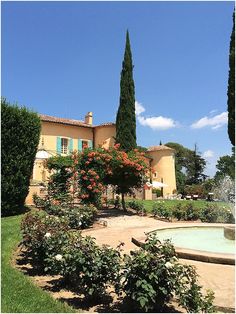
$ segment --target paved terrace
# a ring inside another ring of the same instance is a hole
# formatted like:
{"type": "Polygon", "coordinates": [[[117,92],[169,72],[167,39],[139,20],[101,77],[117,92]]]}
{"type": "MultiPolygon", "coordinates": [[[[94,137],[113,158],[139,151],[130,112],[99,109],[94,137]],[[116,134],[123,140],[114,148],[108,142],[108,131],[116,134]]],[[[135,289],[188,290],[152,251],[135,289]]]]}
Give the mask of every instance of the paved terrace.
{"type": "MultiPolygon", "coordinates": [[[[124,252],[127,253],[138,248],[131,241],[131,237],[138,238],[143,237],[145,232],[152,231],[160,227],[166,227],[176,225],[177,226],[184,225],[179,223],[171,223],[160,221],[150,217],[142,217],[130,214],[131,213],[125,214],[121,211],[113,210],[102,211],[99,219],[107,223],[107,227],[93,230],[85,231],[84,234],[89,235],[95,238],[98,244],[107,244],[114,248],[122,242],[126,243],[123,247],[124,252]]],[[[225,265],[201,262],[197,261],[182,259],[181,262],[190,264],[196,266],[200,284],[206,289],[212,289],[215,293],[215,304],[220,307],[235,308],[235,265],[225,265]]],[[[199,225],[199,223],[184,223],[190,225],[199,225]]]]}

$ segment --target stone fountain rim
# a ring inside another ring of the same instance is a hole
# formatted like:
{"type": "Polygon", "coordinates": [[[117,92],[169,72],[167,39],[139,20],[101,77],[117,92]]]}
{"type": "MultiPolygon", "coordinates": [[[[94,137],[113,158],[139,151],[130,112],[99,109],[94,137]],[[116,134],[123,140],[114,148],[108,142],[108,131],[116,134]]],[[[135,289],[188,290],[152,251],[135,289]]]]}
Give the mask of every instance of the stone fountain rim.
{"type": "MultiPolygon", "coordinates": [[[[189,249],[184,248],[175,246],[176,253],[179,258],[194,260],[199,261],[211,263],[220,264],[235,265],[235,254],[231,254],[215,253],[206,251],[189,249]]],[[[227,227],[235,228],[235,224],[209,223],[189,223],[188,225],[181,223],[177,223],[173,226],[162,226],[152,231],[146,233],[146,235],[147,235],[156,231],[160,230],[164,230],[180,228],[204,227],[213,227],[215,228],[218,227],[220,228],[228,226],[227,227]]],[[[140,247],[144,245],[146,238],[146,236],[141,237],[137,238],[132,237],[132,242],[136,245],[140,247]]]]}

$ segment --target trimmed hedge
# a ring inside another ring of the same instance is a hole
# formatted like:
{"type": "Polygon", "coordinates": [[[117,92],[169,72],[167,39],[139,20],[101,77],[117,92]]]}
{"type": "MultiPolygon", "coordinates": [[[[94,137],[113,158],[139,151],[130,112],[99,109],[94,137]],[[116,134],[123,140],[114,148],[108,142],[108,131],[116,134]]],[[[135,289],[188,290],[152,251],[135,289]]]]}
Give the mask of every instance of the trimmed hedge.
{"type": "Polygon", "coordinates": [[[38,116],[36,113],[32,112],[25,108],[20,108],[7,102],[5,98],[1,98],[1,115],[2,147],[1,156],[2,166],[1,171],[2,175],[2,179],[1,183],[2,187],[2,199],[1,216],[9,216],[19,213],[21,208],[23,208],[26,196],[27,196],[30,182],[30,177],[32,173],[35,157],[40,137],[41,124],[38,116]]]}

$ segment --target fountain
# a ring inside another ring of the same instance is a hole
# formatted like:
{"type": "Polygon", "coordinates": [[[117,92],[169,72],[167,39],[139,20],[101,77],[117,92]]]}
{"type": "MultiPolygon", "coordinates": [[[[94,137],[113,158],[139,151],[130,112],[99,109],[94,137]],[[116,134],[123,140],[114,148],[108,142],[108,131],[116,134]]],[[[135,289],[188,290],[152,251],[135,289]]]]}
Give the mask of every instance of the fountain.
{"type": "MultiPolygon", "coordinates": [[[[214,195],[220,200],[228,203],[230,206],[231,211],[235,219],[235,182],[228,176],[224,176],[226,177],[222,178],[214,189],[214,195]]],[[[235,227],[225,226],[224,229],[224,237],[227,239],[231,240],[235,240],[235,227]]]]}
{"type": "MultiPolygon", "coordinates": [[[[209,223],[174,223],[165,227],[161,227],[152,232],[156,233],[158,238],[162,241],[166,239],[170,239],[174,245],[177,255],[181,258],[190,259],[213,263],[235,265],[235,224],[209,223]]],[[[234,182],[228,177],[224,177],[215,188],[213,192],[219,201],[227,202],[230,206],[230,210],[235,218],[234,199],[234,182]]],[[[139,238],[132,238],[132,242],[139,246],[144,244],[146,237],[139,238]]]]}

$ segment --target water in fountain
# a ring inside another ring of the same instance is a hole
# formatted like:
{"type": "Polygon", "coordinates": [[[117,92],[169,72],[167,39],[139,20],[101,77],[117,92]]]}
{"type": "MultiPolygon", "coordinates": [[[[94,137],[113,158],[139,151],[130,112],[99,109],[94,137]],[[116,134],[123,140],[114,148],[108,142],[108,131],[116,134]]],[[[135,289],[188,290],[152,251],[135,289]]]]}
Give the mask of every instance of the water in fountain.
{"type": "MultiPolygon", "coordinates": [[[[214,190],[214,195],[220,200],[228,203],[231,211],[235,219],[235,182],[228,176],[227,176],[222,179],[221,179],[217,185],[214,190]]],[[[224,237],[230,240],[234,240],[235,238],[235,228],[233,227],[227,226],[229,227],[224,227],[224,237]]]]}
{"type": "Polygon", "coordinates": [[[235,182],[229,176],[225,176],[225,177],[221,179],[215,187],[213,191],[215,199],[216,197],[217,199],[228,203],[230,207],[232,213],[235,218],[235,182]]]}

